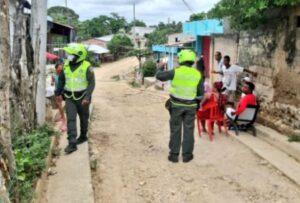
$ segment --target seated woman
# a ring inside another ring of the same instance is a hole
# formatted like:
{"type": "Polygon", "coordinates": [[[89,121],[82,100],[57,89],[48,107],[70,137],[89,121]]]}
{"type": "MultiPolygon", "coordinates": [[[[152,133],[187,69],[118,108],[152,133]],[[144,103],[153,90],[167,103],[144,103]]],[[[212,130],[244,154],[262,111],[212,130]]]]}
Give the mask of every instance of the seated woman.
{"type": "Polygon", "coordinates": [[[238,104],[236,109],[230,108],[230,107],[226,109],[226,116],[230,119],[234,120],[236,116],[240,115],[245,109],[246,109],[247,105],[256,105],[256,97],[253,93],[255,86],[252,82],[247,82],[246,80],[243,84],[242,88],[242,92],[246,95],[245,96],[241,98],[238,104]]]}
{"type": "Polygon", "coordinates": [[[221,94],[222,87],[223,85],[221,81],[220,81],[213,83],[213,88],[211,92],[209,92],[205,91],[205,94],[203,99],[200,105],[202,107],[199,109],[201,120],[201,124],[204,132],[207,132],[205,124],[205,120],[208,119],[209,119],[210,114],[210,110],[209,106],[214,105],[212,104],[217,104],[224,113],[224,108],[226,101],[225,95],[221,94]]]}

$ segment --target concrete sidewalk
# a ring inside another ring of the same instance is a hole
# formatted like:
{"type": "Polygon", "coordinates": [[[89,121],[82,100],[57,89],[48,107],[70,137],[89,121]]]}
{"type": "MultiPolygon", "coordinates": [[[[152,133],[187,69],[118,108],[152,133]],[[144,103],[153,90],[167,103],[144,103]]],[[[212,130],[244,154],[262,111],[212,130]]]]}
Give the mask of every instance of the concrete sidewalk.
{"type": "Polygon", "coordinates": [[[246,146],[259,156],[264,159],[280,171],[287,177],[295,183],[300,187],[300,162],[298,161],[300,157],[296,157],[300,151],[300,143],[291,143],[286,140],[288,139],[286,136],[282,135],[275,131],[266,127],[257,124],[257,137],[254,137],[250,134],[241,131],[239,136],[235,135],[234,131],[229,131],[230,135],[246,146]]]}
{"type": "MultiPolygon", "coordinates": [[[[61,148],[61,153],[56,163],[56,167],[52,169],[57,172],[54,176],[49,176],[47,191],[47,203],[94,203],[94,197],[91,178],[90,163],[89,155],[88,142],[78,145],[78,150],[68,155],[64,154],[64,148],[68,145],[67,136],[65,132],[60,139],[59,148],[61,148]]],[[[77,130],[79,130],[79,119],[77,119],[77,130]]]]}

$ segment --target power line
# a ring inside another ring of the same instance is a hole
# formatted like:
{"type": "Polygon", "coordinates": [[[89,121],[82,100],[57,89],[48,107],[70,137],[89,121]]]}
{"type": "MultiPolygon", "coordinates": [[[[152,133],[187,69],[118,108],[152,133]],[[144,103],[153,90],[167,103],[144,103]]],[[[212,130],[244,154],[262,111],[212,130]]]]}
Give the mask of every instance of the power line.
{"type": "Polygon", "coordinates": [[[189,10],[194,14],[195,13],[188,3],[184,0],[182,0],[185,5],[188,9],[189,10]]]}

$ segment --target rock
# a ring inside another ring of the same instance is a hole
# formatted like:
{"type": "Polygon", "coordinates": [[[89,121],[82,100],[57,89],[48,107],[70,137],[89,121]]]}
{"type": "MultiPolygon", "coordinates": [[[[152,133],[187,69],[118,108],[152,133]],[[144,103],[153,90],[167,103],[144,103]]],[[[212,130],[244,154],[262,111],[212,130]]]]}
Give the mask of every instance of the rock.
{"type": "Polygon", "coordinates": [[[268,162],[266,160],[262,160],[262,162],[261,160],[259,164],[262,165],[268,165],[268,162]]]}
{"type": "Polygon", "coordinates": [[[208,185],[204,184],[201,186],[204,188],[208,188],[208,185]]]}
{"type": "Polygon", "coordinates": [[[194,179],[190,177],[181,177],[182,180],[188,183],[190,183],[194,181],[194,179]]]}
{"type": "Polygon", "coordinates": [[[52,167],[56,166],[57,159],[53,158],[51,161],[51,165],[52,167]]]}
{"type": "Polygon", "coordinates": [[[95,171],[97,168],[97,163],[98,163],[97,159],[95,155],[92,155],[90,158],[90,166],[91,170],[95,171]]]}
{"type": "Polygon", "coordinates": [[[141,186],[147,185],[146,184],[146,182],[143,181],[138,184],[141,186]]]}
{"type": "Polygon", "coordinates": [[[49,168],[47,172],[47,175],[50,176],[57,174],[58,173],[51,168],[49,168]]]}

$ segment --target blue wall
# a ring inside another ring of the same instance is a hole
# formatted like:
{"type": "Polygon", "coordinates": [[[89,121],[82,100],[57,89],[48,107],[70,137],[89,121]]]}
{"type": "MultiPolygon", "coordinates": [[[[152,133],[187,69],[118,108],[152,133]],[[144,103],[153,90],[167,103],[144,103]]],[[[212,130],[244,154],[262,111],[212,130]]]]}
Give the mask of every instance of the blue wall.
{"type": "Polygon", "coordinates": [[[174,47],[167,47],[163,45],[153,45],[152,47],[152,51],[155,52],[168,53],[172,53],[176,54],[178,52],[178,48],[174,47]]]}
{"type": "Polygon", "coordinates": [[[220,33],[220,34],[224,32],[222,21],[221,21],[214,19],[210,19],[206,20],[196,21],[183,23],[183,33],[195,36],[209,36],[214,33],[220,33]]]}

